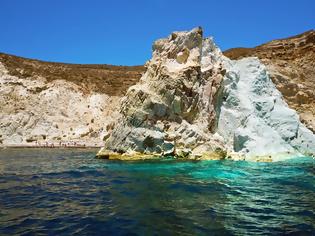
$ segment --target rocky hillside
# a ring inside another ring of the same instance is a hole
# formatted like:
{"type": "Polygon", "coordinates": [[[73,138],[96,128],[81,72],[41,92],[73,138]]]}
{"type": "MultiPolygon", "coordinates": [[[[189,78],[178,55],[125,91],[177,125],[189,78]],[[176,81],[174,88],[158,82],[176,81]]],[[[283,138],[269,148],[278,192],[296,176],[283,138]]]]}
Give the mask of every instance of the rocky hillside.
{"type": "MultiPolygon", "coordinates": [[[[92,146],[100,146],[108,136],[114,122],[119,116],[118,110],[121,98],[125,95],[128,88],[137,83],[146,69],[142,66],[84,65],[46,62],[28,59],[0,53],[0,144],[5,146],[14,145],[63,144],[75,142],[92,146]]],[[[298,111],[302,121],[309,129],[315,131],[315,48],[314,44],[315,40],[314,31],[310,31],[287,39],[275,40],[254,48],[238,48],[229,50],[223,53],[232,60],[250,56],[258,56],[266,66],[271,78],[283,95],[290,107],[298,111]]],[[[185,51],[181,57],[185,59],[185,51]]]]}
{"type": "Polygon", "coordinates": [[[62,80],[76,84],[85,93],[93,92],[104,93],[110,96],[122,96],[130,86],[134,84],[138,81],[145,69],[143,66],[119,66],[96,64],[72,64],[48,62],[23,58],[11,55],[0,53],[0,61],[4,67],[8,70],[8,74],[21,78],[32,78],[41,77],[45,78],[48,83],[57,80],[62,80]]]}
{"type": "Polygon", "coordinates": [[[119,100],[130,86],[136,83],[144,70],[143,66],[135,66],[131,67],[125,66],[95,65],[81,65],[45,62],[18,57],[0,53],[0,144],[7,146],[14,145],[77,145],[99,146],[103,143],[102,139],[106,132],[106,127],[114,118],[119,100]]]}
{"type": "Polygon", "coordinates": [[[251,56],[255,56],[261,59],[264,64],[267,65],[267,69],[271,76],[272,80],[283,95],[290,107],[298,111],[302,120],[311,130],[315,131],[315,32],[313,29],[302,34],[289,38],[272,41],[254,48],[235,48],[225,51],[224,54],[231,59],[238,59],[251,56]]]}

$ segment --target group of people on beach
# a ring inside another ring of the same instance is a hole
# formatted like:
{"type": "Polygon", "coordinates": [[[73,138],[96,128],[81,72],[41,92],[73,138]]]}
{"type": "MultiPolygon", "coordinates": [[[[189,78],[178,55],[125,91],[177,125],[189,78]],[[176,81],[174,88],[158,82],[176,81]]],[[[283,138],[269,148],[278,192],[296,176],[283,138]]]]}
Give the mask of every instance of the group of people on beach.
{"type": "Polygon", "coordinates": [[[86,147],[86,145],[84,144],[80,144],[76,142],[73,141],[65,142],[60,141],[60,142],[56,144],[51,142],[46,141],[41,143],[40,141],[36,141],[35,143],[36,147],[46,147],[50,148],[61,147],[86,147]]]}

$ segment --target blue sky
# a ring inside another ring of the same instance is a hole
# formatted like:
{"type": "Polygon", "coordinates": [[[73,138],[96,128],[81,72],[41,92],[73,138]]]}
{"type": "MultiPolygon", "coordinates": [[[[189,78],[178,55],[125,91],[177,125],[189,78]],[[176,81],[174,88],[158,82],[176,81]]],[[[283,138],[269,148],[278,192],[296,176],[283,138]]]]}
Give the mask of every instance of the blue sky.
{"type": "Polygon", "coordinates": [[[50,61],[78,63],[102,63],[122,65],[131,65],[142,64],[151,57],[151,46],[154,40],[169,35],[172,31],[187,30],[197,26],[202,26],[206,36],[213,35],[217,44],[224,50],[233,47],[251,47],[273,39],[291,36],[315,28],[315,0],[309,0],[215,0],[211,1],[193,0],[146,0],[59,0],[1,0],[0,7],[0,51],[20,56],[50,61]]]}

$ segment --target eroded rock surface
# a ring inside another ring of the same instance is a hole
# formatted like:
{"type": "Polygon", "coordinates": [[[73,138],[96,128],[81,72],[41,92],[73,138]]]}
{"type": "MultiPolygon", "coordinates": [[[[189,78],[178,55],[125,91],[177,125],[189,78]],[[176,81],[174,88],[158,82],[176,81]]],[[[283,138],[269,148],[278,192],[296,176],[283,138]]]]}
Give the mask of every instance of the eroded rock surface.
{"type": "Polygon", "coordinates": [[[244,156],[248,160],[282,160],[286,158],[303,154],[315,154],[315,135],[300,122],[298,114],[293,110],[288,107],[280,93],[272,82],[268,74],[264,65],[260,62],[258,58],[245,58],[235,61],[226,60],[226,64],[227,72],[222,85],[222,91],[219,96],[220,99],[218,107],[218,122],[217,131],[224,139],[227,148],[244,156]]]}
{"type": "Polygon", "coordinates": [[[138,84],[129,88],[125,97],[122,101],[120,111],[121,117],[117,122],[112,133],[106,142],[105,147],[98,155],[106,155],[112,152],[127,153],[155,153],[163,155],[172,154],[183,157],[188,156],[201,157],[216,155],[218,148],[223,148],[221,141],[211,134],[215,119],[214,100],[224,74],[221,63],[221,52],[214,44],[211,38],[203,39],[201,27],[188,32],[175,32],[167,38],[158,40],[153,44],[153,57],[146,65],[147,70],[138,84]]]}
{"type": "Polygon", "coordinates": [[[74,146],[78,145],[95,146],[100,146],[104,143],[102,139],[107,133],[106,128],[118,114],[116,108],[119,103],[119,98],[102,93],[90,91],[89,93],[82,91],[82,88],[74,83],[62,79],[50,81],[43,77],[38,76],[22,78],[10,75],[6,67],[0,63],[0,105],[1,109],[0,114],[0,145],[6,146],[23,145],[41,146],[46,145],[69,145],[74,146]]]}
{"type": "Polygon", "coordinates": [[[258,57],[266,66],[272,80],[290,107],[296,110],[300,116],[302,122],[310,129],[314,132],[315,130],[315,30],[311,30],[304,33],[288,38],[272,41],[254,48],[236,48],[225,51],[224,54],[231,59],[237,59],[254,56],[258,57]]]}
{"type": "Polygon", "coordinates": [[[108,135],[107,129],[110,129],[111,123],[116,119],[119,100],[126,92],[128,88],[138,82],[144,70],[142,66],[85,65],[47,62],[19,57],[0,53],[0,146],[10,146],[14,145],[27,146],[65,145],[78,146],[102,146],[104,137],[108,135]]]}
{"type": "Polygon", "coordinates": [[[202,31],[199,27],[188,32],[175,32],[165,39],[157,40],[153,46],[153,58],[146,64],[147,70],[138,84],[129,88],[120,106],[120,117],[114,126],[112,132],[106,141],[105,146],[97,155],[108,158],[122,156],[126,159],[148,154],[161,155],[173,155],[177,157],[201,159],[211,159],[226,158],[269,161],[280,160],[290,157],[315,153],[315,135],[301,123],[296,112],[288,107],[281,95],[270,79],[264,65],[256,58],[249,58],[237,61],[231,61],[223,55],[210,38],[203,39],[202,31]]]}

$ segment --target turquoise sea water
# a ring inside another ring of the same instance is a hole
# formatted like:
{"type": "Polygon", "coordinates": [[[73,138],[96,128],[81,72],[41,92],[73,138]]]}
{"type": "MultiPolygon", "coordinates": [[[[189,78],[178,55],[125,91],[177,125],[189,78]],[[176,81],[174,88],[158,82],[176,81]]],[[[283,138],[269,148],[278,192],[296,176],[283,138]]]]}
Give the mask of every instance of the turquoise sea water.
{"type": "Polygon", "coordinates": [[[127,162],[100,160],[94,158],[96,150],[80,149],[0,149],[0,235],[255,235],[260,234],[315,235],[315,161],[310,158],[300,158],[278,163],[259,163],[224,161],[178,161],[170,160],[135,162],[127,162]]]}

